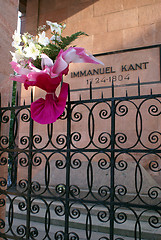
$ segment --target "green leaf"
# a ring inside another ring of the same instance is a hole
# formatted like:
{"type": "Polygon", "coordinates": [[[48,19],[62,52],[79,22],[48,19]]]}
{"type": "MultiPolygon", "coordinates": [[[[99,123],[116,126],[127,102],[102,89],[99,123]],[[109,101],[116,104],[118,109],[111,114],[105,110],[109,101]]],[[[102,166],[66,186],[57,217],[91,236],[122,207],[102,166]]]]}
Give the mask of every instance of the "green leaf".
{"type": "MultiPolygon", "coordinates": [[[[54,61],[58,55],[61,49],[66,49],[68,45],[69,45],[75,40],[79,37],[83,35],[85,36],[89,36],[87,34],[81,31],[75,33],[70,36],[62,37],[61,35],[61,41],[55,41],[55,44],[51,44],[50,42],[47,46],[42,46],[44,45],[38,44],[41,46],[40,51],[40,53],[44,53],[45,54],[54,61]]],[[[37,68],[41,69],[41,58],[37,58],[33,63],[37,68]]]]}
{"type": "Polygon", "coordinates": [[[64,49],[69,45],[75,40],[79,37],[83,35],[85,36],[89,36],[87,34],[81,31],[80,31],[76,33],[75,33],[70,36],[62,37],[61,35],[61,42],[58,43],[58,44],[62,50],[63,49],[64,49]]]}

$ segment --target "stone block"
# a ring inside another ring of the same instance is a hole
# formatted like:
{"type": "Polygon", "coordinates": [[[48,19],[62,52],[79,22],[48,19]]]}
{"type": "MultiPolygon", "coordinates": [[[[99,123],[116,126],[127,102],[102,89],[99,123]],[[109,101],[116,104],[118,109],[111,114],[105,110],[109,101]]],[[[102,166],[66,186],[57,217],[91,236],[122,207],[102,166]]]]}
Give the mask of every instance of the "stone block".
{"type": "Polygon", "coordinates": [[[38,0],[28,0],[27,3],[27,9],[26,7],[27,16],[30,17],[35,16],[35,13],[37,16],[38,8],[38,0]]]}
{"type": "Polygon", "coordinates": [[[0,18],[0,23],[2,19],[4,20],[7,28],[9,27],[14,28],[15,28],[15,27],[17,23],[18,6],[18,2],[19,1],[15,0],[15,4],[10,4],[10,1],[3,1],[3,5],[1,2],[1,8],[0,13],[1,11],[0,18]]]}
{"type": "Polygon", "coordinates": [[[141,46],[145,46],[155,44],[155,24],[150,24],[152,25],[139,27],[134,28],[126,29],[123,30],[123,47],[126,48],[132,48],[141,46]]]}
{"type": "Polygon", "coordinates": [[[156,23],[156,27],[155,36],[155,43],[157,44],[161,44],[161,22],[157,22],[159,23],[156,23]]]}
{"type": "Polygon", "coordinates": [[[40,13],[45,14],[43,13],[47,13],[50,10],[56,11],[54,10],[60,10],[62,8],[67,8],[69,3],[69,0],[51,0],[45,1],[47,0],[41,0],[40,5],[40,13]]]}
{"type": "Polygon", "coordinates": [[[106,15],[105,17],[97,17],[91,18],[90,22],[88,18],[82,18],[82,20],[75,22],[77,21],[73,21],[73,24],[70,18],[70,21],[68,18],[67,22],[67,26],[64,32],[64,35],[68,35],[80,30],[83,31],[89,35],[89,36],[93,35],[97,34],[95,35],[105,32],[107,32],[107,19],[106,15]]]}
{"type": "Polygon", "coordinates": [[[69,4],[73,4],[77,5],[81,3],[84,3],[93,4],[93,0],[69,0],[69,4]]]}
{"type": "Polygon", "coordinates": [[[101,33],[107,32],[107,17],[105,16],[101,17],[97,17],[91,18],[91,21],[88,20],[90,19],[85,19],[85,18],[81,21],[79,27],[80,25],[81,30],[82,30],[88,34],[89,35],[97,35],[101,33]]]}
{"type": "Polygon", "coordinates": [[[86,37],[81,37],[75,40],[71,45],[72,46],[74,45],[85,48],[85,49],[91,53],[93,53],[93,37],[91,36],[84,36],[86,37]]]}
{"type": "Polygon", "coordinates": [[[134,9],[132,9],[115,13],[109,14],[108,19],[108,31],[116,31],[122,29],[130,28],[138,26],[138,9],[136,8],[134,9]]]}
{"type": "Polygon", "coordinates": [[[1,102],[1,106],[4,107],[8,106],[8,102],[10,102],[12,94],[12,84],[13,82],[9,79],[9,75],[3,74],[0,73],[0,83],[1,81],[0,91],[2,100],[1,102]]]}
{"type": "Polygon", "coordinates": [[[67,10],[66,8],[63,8],[59,9],[59,11],[51,9],[44,13],[42,13],[40,18],[39,19],[39,26],[46,24],[46,20],[48,20],[52,22],[54,22],[63,23],[67,18],[67,10]]]}
{"type": "Polygon", "coordinates": [[[118,0],[98,0],[100,1],[95,1],[94,5],[93,3],[94,11],[94,16],[100,16],[110,13],[119,11],[123,10],[123,8],[122,1],[118,0]]]}
{"type": "Polygon", "coordinates": [[[80,25],[81,25],[81,22],[79,21],[73,21],[73,22],[69,19],[68,18],[66,22],[66,26],[65,30],[64,30],[62,35],[65,36],[70,35],[77,32],[78,31],[82,31],[80,30],[84,31],[83,30],[80,25]]]}
{"type": "Polygon", "coordinates": [[[134,0],[136,1],[132,0],[123,0],[123,9],[129,9],[139,7],[148,5],[156,3],[155,2],[155,0],[134,0]]]}
{"type": "Polygon", "coordinates": [[[93,38],[93,53],[100,53],[113,51],[122,49],[123,47],[123,32],[121,31],[113,31],[115,32],[110,32],[97,35],[94,35],[93,38]]]}
{"type": "Polygon", "coordinates": [[[161,13],[160,15],[161,9],[161,3],[157,3],[159,4],[155,4],[142,7],[139,8],[138,11],[139,25],[146,25],[154,23],[159,22],[161,21],[161,13]]]}
{"type": "Polygon", "coordinates": [[[91,21],[91,19],[93,16],[93,5],[90,4],[85,2],[86,3],[82,3],[80,2],[77,4],[74,3],[73,0],[72,1],[72,2],[69,8],[69,5],[68,8],[68,21],[70,21],[72,25],[75,21],[79,26],[79,23],[77,22],[84,20],[82,19],[87,19],[91,21]]]}
{"type": "MultiPolygon", "coordinates": [[[[89,167],[89,162],[83,158],[83,155],[81,160],[81,164],[79,168],[74,168],[74,167],[70,169],[70,185],[77,186],[80,190],[83,195],[84,190],[89,191],[89,183],[88,178],[87,169],[88,168],[90,169],[88,174],[92,168],[93,177],[92,188],[93,192],[98,192],[101,187],[106,186],[110,187],[110,169],[101,168],[101,159],[99,155],[95,159],[90,162],[91,163],[90,168],[89,167]]],[[[125,167],[119,165],[118,162],[123,160],[118,158],[116,164],[115,173],[114,178],[115,176],[115,186],[121,187],[120,183],[127,189],[127,193],[136,194],[135,178],[136,164],[134,160],[125,154],[122,158],[127,163],[127,167],[128,168],[123,169],[125,167]],[[122,168],[124,171],[121,172],[122,168]]],[[[53,155],[53,159],[50,159],[49,164],[53,174],[50,179],[50,183],[49,188],[57,186],[63,184],[65,185],[66,179],[65,169],[60,169],[56,168],[56,162],[53,155]]],[[[143,181],[143,186],[141,189],[140,194],[147,194],[150,187],[155,186],[159,186],[154,179],[153,175],[152,175],[145,169],[146,165],[142,167],[142,163],[138,166],[140,166],[140,170],[142,174],[143,181]]],[[[33,177],[33,180],[38,182],[42,187],[45,183],[45,176],[44,167],[38,170],[33,177]]],[[[139,185],[140,177],[138,173],[138,180],[137,184],[139,185]]],[[[109,159],[105,159],[107,162],[107,167],[109,163],[109,159]]]]}
{"type": "Polygon", "coordinates": [[[37,20],[38,22],[37,15],[36,15],[32,17],[28,17],[27,15],[26,19],[26,23],[25,32],[29,32],[30,34],[35,35],[37,32],[37,24],[38,24],[37,20]]]}

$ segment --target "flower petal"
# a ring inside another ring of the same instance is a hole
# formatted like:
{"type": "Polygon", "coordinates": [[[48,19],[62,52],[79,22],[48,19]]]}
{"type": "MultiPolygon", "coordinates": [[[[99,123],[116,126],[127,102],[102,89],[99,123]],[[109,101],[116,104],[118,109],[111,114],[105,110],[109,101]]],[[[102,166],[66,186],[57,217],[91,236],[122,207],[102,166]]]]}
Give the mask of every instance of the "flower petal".
{"type": "Polygon", "coordinates": [[[10,63],[12,68],[13,68],[15,72],[21,75],[26,75],[32,71],[26,68],[24,68],[19,64],[17,62],[11,61],[10,63]]]}
{"type": "Polygon", "coordinates": [[[74,47],[72,47],[70,48],[63,53],[63,57],[65,61],[69,62],[70,61],[74,63],[88,63],[99,64],[103,64],[104,66],[104,63],[99,60],[92,55],[89,55],[86,53],[84,48],[74,47]]]}
{"type": "Polygon", "coordinates": [[[63,72],[64,70],[68,68],[68,66],[71,62],[76,63],[89,63],[98,64],[102,64],[104,65],[100,60],[96,59],[93,55],[89,55],[86,53],[84,48],[72,47],[71,47],[65,51],[61,50],[60,49],[59,55],[58,55],[56,60],[52,69],[52,72],[59,74],[63,72]]]}
{"type": "Polygon", "coordinates": [[[43,70],[45,67],[45,66],[52,67],[54,64],[52,60],[53,59],[51,59],[45,54],[41,54],[41,66],[43,70]]]}
{"type": "Polygon", "coordinates": [[[40,71],[42,72],[31,72],[31,73],[27,75],[28,79],[29,80],[25,82],[25,84],[26,88],[30,86],[36,86],[49,93],[51,93],[55,92],[55,91],[57,87],[60,83],[62,79],[62,77],[61,75],[54,78],[50,78],[52,77],[47,73],[44,71],[40,71]]]}
{"type": "Polygon", "coordinates": [[[53,94],[46,94],[46,99],[41,98],[31,104],[31,116],[33,120],[41,124],[49,124],[55,122],[58,118],[63,112],[65,108],[67,96],[68,94],[68,85],[67,83],[63,83],[60,93],[59,97],[57,98],[55,95],[53,98],[53,94]]]}
{"type": "Polygon", "coordinates": [[[17,76],[13,75],[10,75],[10,79],[14,81],[16,81],[21,83],[25,83],[26,79],[27,81],[27,76],[25,75],[15,75],[17,76]]]}

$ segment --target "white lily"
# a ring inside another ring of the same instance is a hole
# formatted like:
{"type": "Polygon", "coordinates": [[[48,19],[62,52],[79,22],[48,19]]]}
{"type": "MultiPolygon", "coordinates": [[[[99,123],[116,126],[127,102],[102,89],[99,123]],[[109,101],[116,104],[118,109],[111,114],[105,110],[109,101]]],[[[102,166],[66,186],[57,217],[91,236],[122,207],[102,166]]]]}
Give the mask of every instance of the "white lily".
{"type": "Polygon", "coordinates": [[[17,33],[17,32],[15,29],[13,36],[12,35],[13,40],[12,45],[13,47],[17,48],[21,42],[21,34],[17,33]]]}
{"type": "Polygon", "coordinates": [[[47,35],[46,34],[44,30],[41,34],[37,34],[39,35],[38,42],[39,43],[45,46],[49,44],[50,42],[49,38],[45,36],[47,35]]]}
{"type": "Polygon", "coordinates": [[[50,42],[51,40],[54,44],[55,42],[55,40],[59,42],[61,41],[61,40],[60,36],[56,35],[54,35],[50,38],[50,42]]]}
{"type": "Polygon", "coordinates": [[[55,22],[54,23],[50,21],[46,21],[47,25],[49,25],[51,29],[51,32],[55,32],[54,31],[60,35],[61,35],[61,31],[62,27],[61,25],[55,22]]]}
{"type": "Polygon", "coordinates": [[[30,57],[34,59],[32,60],[36,60],[37,56],[39,56],[40,53],[39,50],[38,50],[33,42],[30,42],[29,46],[25,48],[24,49],[25,53],[26,52],[25,56],[28,58],[30,58],[30,57]]]}
{"type": "Polygon", "coordinates": [[[17,50],[15,52],[11,52],[10,50],[10,52],[12,56],[12,61],[19,62],[24,60],[25,56],[25,55],[22,49],[22,46],[19,46],[17,50]]]}
{"type": "Polygon", "coordinates": [[[33,38],[33,36],[28,33],[26,33],[22,35],[22,39],[25,45],[29,45],[30,43],[34,41],[33,38]]]}

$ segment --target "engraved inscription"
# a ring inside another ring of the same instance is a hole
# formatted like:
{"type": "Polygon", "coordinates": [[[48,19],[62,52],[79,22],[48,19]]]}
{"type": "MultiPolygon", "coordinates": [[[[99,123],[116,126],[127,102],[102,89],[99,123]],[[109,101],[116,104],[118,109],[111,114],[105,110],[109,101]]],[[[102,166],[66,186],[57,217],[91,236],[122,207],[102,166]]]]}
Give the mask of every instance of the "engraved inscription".
{"type": "Polygon", "coordinates": [[[141,83],[148,82],[160,82],[160,47],[151,47],[144,49],[140,49],[129,51],[131,50],[117,52],[109,54],[104,54],[96,57],[104,63],[104,66],[99,64],[100,65],[92,64],[71,64],[70,71],[68,75],[63,80],[68,82],[73,90],[80,89],[86,89],[89,85],[91,81],[93,86],[93,87],[98,86],[102,87],[111,86],[112,81],[115,85],[122,86],[120,85],[136,84],[139,77],[141,83]]]}

